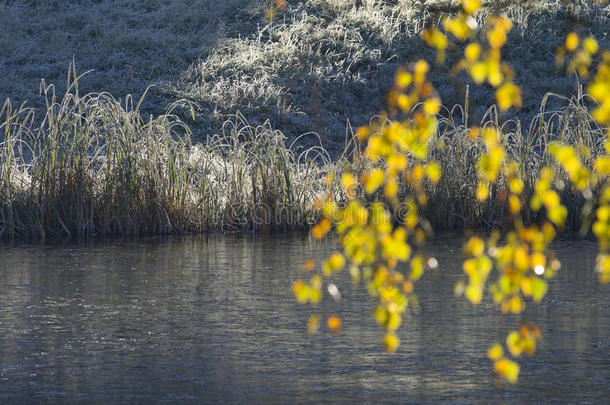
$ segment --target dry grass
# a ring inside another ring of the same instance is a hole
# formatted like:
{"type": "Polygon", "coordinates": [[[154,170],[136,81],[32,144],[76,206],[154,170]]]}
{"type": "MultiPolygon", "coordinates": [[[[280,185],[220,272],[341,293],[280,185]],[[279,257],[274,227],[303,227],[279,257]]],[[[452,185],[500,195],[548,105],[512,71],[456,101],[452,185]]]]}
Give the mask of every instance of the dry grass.
{"type": "MultiPolygon", "coordinates": [[[[354,126],[362,125],[383,107],[385,94],[392,82],[393,74],[400,65],[421,58],[434,59],[433,54],[418,37],[427,24],[439,22],[442,15],[433,13],[422,7],[420,1],[363,1],[361,7],[355,7],[352,0],[311,0],[303,2],[290,2],[287,11],[270,24],[262,26],[252,35],[224,41],[204,54],[198,62],[190,66],[175,83],[170,83],[171,94],[194,101],[200,108],[194,131],[204,134],[213,132],[225,115],[239,110],[253,123],[270,119],[273,125],[290,137],[313,130],[321,135],[328,149],[337,153],[341,151],[347,120],[354,126]]],[[[542,99],[548,91],[568,96],[577,95],[577,80],[573,77],[567,77],[554,66],[554,51],[561,43],[566,32],[572,29],[595,35],[602,47],[610,46],[607,28],[610,24],[610,3],[602,6],[590,1],[576,1],[567,6],[559,0],[521,1],[505,10],[515,25],[503,55],[516,70],[516,81],[524,90],[524,108],[511,117],[529,122],[537,113],[542,99]]],[[[445,104],[453,105],[464,101],[464,87],[443,68],[434,68],[432,78],[445,104]]],[[[477,120],[481,119],[493,100],[493,89],[484,86],[470,91],[470,115],[477,120]]],[[[429,5],[447,4],[447,1],[425,1],[429,5]]],[[[483,24],[487,11],[479,16],[479,24],[483,24]]],[[[456,61],[450,54],[449,62],[456,61]]]]}
{"type": "Polygon", "coordinates": [[[206,144],[191,144],[189,128],[170,112],[147,120],[139,113],[140,103],[128,98],[121,104],[108,93],[91,93],[81,96],[78,90],[78,79],[74,73],[74,81],[65,96],[58,102],[52,86],[44,89],[49,105],[42,124],[35,127],[31,109],[14,109],[8,102],[2,111],[2,124],[5,140],[0,143],[0,237],[63,237],[84,238],[96,235],[132,235],[223,230],[280,230],[307,227],[317,219],[313,201],[327,191],[322,174],[331,163],[321,149],[310,148],[297,155],[298,149],[285,146],[283,135],[266,125],[251,128],[239,117],[227,122],[221,134],[210,138],[206,144]]]}
{"type": "MultiPolygon", "coordinates": [[[[341,152],[348,119],[353,126],[364,124],[382,108],[386,91],[398,66],[421,57],[433,60],[433,54],[419,41],[419,34],[426,24],[438,22],[441,16],[423,7],[451,4],[449,0],[362,0],[359,8],[354,0],[289,0],[287,8],[270,24],[264,19],[266,0],[110,0],[20,1],[0,0],[0,100],[10,96],[15,106],[27,101],[33,107],[44,108],[44,97],[37,95],[40,79],[57,84],[59,94],[65,91],[66,66],[75,58],[79,71],[95,70],[81,80],[82,92],[108,92],[118,99],[130,94],[141,95],[149,85],[155,85],[140,108],[147,113],[162,114],[175,100],[186,98],[198,105],[196,121],[183,114],[193,130],[193,139],[200,140],[219,132],[226,118],[240,111],[252,126],[268,121],[291,139],[311,130],[319,133],[327,149],[336,154],[341,152]]],[[[524,107],[516,116],[523,121],[530,121],[536,113],[543,96],[549,91],[569,96],[577,93],[576,80],[555,69],[553,53],[566,31],[573,28],[595,35],[603,47],[609,47],[610,3],[598,6],[594,1],[524,0],[513,3],[506,11],[515,24],[504,55],[516,70],[516,80],[524,90],[524,107]]],[[[446,106],[463,103],[463,88],[451,80],[447,72],[438,69],[433,75],[446,106]]],[[[489,107],[493,94],[490,88],[471,89],[471,116],[478,121],[489,107]]]]}
{"type": "MultiPolygon", "coordinates": [[[[330,190],[340,202],[343,198],[335,183],[330,189],[322,180],[327,171],[362,170],[357,148],[351,141],[351,125],[365,124],[380,108],[396,67],[410,60],[433,56],[417,37],[425,25],[441,18],[413,0],[386,1],[363,0],[358,8],[352,0],[325,0],[289,1],[286,11],[269,24],[263,17],[264,0],[111,1],[75,0],[65,1],[0,1],[0,76],[0,96],[14,96],[2,107],[0,146],[0,237],[86,237],[103,234],[131,235],[196,231],[289,229],[309,226],[317,217],[314,200],[330,190]],[[78,79],[73,68],[66,87],[43,86],[41,96],[36,95],[40,78],[63,84],[64,67],[74,56],[79,66],[96,70],[78,79]],[[143,94],[150,84],[157,85],[144,98],[135,100],[128,93],[143,94]],[[114,28],[119,24],[130,28],[125,32],[114,28]],[[66,95],[58,101],[54,93],[66,95]]],[[[465,106],[444,112],[438,140],[444,147],[435,149],[430,157],[441,161],[445,175],[439,185],[428,190],[432,203],[426,214],[437,228],[481,227],[504,223],[501,181],[492,199],[483,205],[474,200],[475,164],[482,147],[466,140],[466,129],[471,123],[501,127],[508,152],[522,163],[522,173],[531,189],[537,169],[548,162],[546,147],[552,139],[579,146],[587,163],[601,151],[602,134],[587,114],[587,98],[578,92],[577,82],[552,67],[553,52],[565,31],[574,28],[596,36],[604,48],[610,46],[607,30],[610,8],[585,1],[569,2],[569,11],[561,0],[524,1],[506,11],[515,24],[505,54],[517,72],[516,82],[524,89],[524,110],[509,116],[499,116],[488,106],[493,90],[484,87],[471,91],[465,106]],[[572,97],[545,96],[549,90],[572,97]]],[[[439,69],[433,77],[446,105],[464,104],[464,88],[439,69]]],[[[563,197],[575,214],[582,201],[566,186],[563,197]]],[[[580,219],[572,213],[571,224],[575,228],[580,219]]]]}

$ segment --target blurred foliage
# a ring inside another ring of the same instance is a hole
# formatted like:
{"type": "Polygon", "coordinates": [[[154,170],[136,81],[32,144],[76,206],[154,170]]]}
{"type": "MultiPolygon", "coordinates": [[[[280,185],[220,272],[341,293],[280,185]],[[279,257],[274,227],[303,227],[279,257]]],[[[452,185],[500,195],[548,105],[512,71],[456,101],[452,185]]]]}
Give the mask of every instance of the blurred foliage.
{"type": "MultiPolygon", "coordinates": [[[[374,317],[384,332],[383,343],[389,353],[399,348],[400,341],[396,333],[408,308],[417,309],[419,304],[413,288],[425,271],[438,266],[436,259],[423,255],[420,250],[431,233],[431,227],[422,212],[428,201],[423,184],[436,184],[442,176],[440,165],[429,158],[432,140],[439,129],[437,118],[442,102],[427,76],[432,66],[423,59],[396,71],[394,86],[389,92],[386,111],[357,131],[357,137],[364,146],[362,154],[354,158],[363,160],[366,169],[361,173],[344,173],[340,179],[328,178],[329,185],[338,179],[345,194],[345,204],[338,204],[330,193],[319,204],[325,217],[312,229],[312,235],[320,240],[333,230],[339,237],[342,248],[321,263],[317,272],[307,281],[296,281],[293,288],[298,302],[316,304],[324,297],[323,291],[325,284],[330,296],[337,300],[341,295],[331,277],[347,268],[354,282],[364,281],[370,293],[377,301],[374,317]],[[401,184],[407,189],[406,198],[398,198],[401,184]]],[[[479,181],[475,191],[477,201],[486,201],[491,195],[503,202],[511,219],[509,229],[493,230],[487,238],[473,236],[465,240],[463,270],[466,277],[455,285],[455,294],[465,296],[473,305],[481,304],[487,291],[498,308],[504,313],[522,314],[528,303],[539,304],[548,292],[548,280],[562,267],[549,247],[565,224],[569,209],[561,202],[561,192],[567,185],[561,179],[568,178],[571,187],[580,192],[586,201],[583,215],[594,211],[591,230],[598,240],[600,249],[596,267],[601,283],[610,283],[610,186],[606,183],[610,170],[610,145],[605,141],[606,155],[596,158],[592,170],[582,163],[588,150],[556,142],[548,149],[554,161],[540,169],[533,190],[526,190],[522,163],[510,157],[503,142],[500,128],[489,126],[481,128],[473,126],[466,132],[470,142],[485,150],[476,163],[479,181]],[[497,187],[500,180],[508,185],[505,191],[497,187]]],[[[502,60],[502,48],[512,27],[511,20],[501,15],[489,15],[483,27],[478,27],[474,15],[483,6],[479,0],[463,0],[460,12],[423,31],[422,39],[435,50],[437,64],[445,63],[448,50],[463,49],[463,55],[452,68],[454,75],[464,71],[476,84],[494,87],[497,106],[502,111],[521,107],[521,90],[513,81],[513,69],[502,60]]],[[[575,32],[570,32],[556,54],[556,63],[583,80],[590,79],[587,89],[595,104],[591,116],[610,133],[610,51],[600,49],[593,37],[582,38],[575,32]]],[[[541,332],[535,324],[527,323],[508,333],[503,347],[500,343],[493,344],[487,354],[499,379],[517,383],[520,368],[515,360],[523,354],[533,355],[541,332]]],[[[341,320],[334,314],[326,320],[328,329],[336,333],[341,328],[341,320]]],[[[320,315],[313,315],[307,324],[310,332],[317,331],[320,315]]],[[[317,269],[316,262],[308,261],[305,267],[310,271],[317,269]]]]}

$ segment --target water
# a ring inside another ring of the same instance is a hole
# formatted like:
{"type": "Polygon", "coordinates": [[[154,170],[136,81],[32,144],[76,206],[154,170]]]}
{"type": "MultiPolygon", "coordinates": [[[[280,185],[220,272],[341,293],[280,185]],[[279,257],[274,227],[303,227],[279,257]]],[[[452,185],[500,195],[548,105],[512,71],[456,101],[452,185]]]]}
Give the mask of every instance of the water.
{"type": "Polygon", "coordinates": [[[295,303],[290,288],[293,281],[304,273],[300,266],[305,258],[319,258],[333,249],[332,243],[314,242],[304,235],[272,237],[222,236],[199,239],[100,242],[91,246],[43,247],[32,246],[0,247],[0,403],[293,403],[398,403],[548,402],[604,403],[610,396],[610,287],[600,287],[593,272],[595,245],[588,242],[560,242],[555,248],[564,265],[541,306],[531,306],[523,316],[503,316],[489,304],[474,308],[463,299],[452,297],[452,286],[460,276],[460,238],[443,236],[428,247],[442,265],[438,273],[429,272],[416,287],[421,303],[421,313],[407,316],[399,333],[403,343],[395,355],[384,354],[380,343],[382,335],[371,316],[373,304],[362,287],[353,287],[346,274],[336,281],[345,299],[336,304],[327,300],[317,311],[343,317],[343,329],[336,335],[324,331],[312,336],[305,334],[305,323],[312,309],[295,303]],[[544,337],[535,356],[521,360],[522,373],[517,387],[498,385],[484,352],[493,341],[501,338],[522,319],[537,321],[544,337]]]}

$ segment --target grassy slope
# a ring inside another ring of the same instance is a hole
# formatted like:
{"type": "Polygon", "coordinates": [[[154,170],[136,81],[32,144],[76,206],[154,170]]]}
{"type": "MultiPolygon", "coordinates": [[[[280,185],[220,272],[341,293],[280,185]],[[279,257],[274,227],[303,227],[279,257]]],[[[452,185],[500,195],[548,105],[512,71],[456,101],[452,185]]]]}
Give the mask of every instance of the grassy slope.
{"type": "Polygon", "coordinates": [[[197,59],[202,52],[209,49],[229,35],[248,35],[260,20],[265,6],[264,0],[103,0],[1,0],[0,5],[0,99],[10,97],[15,105],[27,100],[29,105],[40,107],[43,101],[38,92],[41,78],[58,86],[59,94],[63,94],[68,66],[74,56],[79,73],[93,69],[80,83],[82,91],[108,91],[116,97],[123,97],[127,94],[140,95],[148,85],[168,82],[197,59]]]}
{"type": "MultiPolygon", "coordinates": [[[[364,1],[362,7],[356,9],[352,0],[312,0],[304,2],[289,2],[288,10],[271,24],[249,37],[226,41],[206,53],[197,64],[192,65],[174,86],[175,94],[193,100],[202,106],[202,126],[208,131],[214,127],[224,114],[240,109],[248,119],[255,122],[268,118],[280,129],[291,136],[310,130],[320,133],[328,146],[341,148],[347,119],[355,125],[363,124],[382,107],[384,95],[398,66],[421,57],[433,60],[433,54],[419,41],[419,34],[425,25],[441,18],[421,10],[420,1],[404,0],[396,2],[364,1]]],[[[580,26],[582,32],[595,35],[604,48],[610,45],[607,28],[610,24],[610,4],[604,8],[583,2],[573,2],[578,25],[568,18],[565,7],[560,1],[543,0],[526,2],[522,7],[512,7],[507,11],[515,25],[505,52],[506,58],[516,69],[517,81],[524,89],[524,109],[517,115],[527,121],[538,109],[543,96],[548,90],[568,96],[574,94],[577,88],[575,79],[566,77],[554,68],[554,50],[561,44],[563,36],[569,30],[580,26]]],[[[437,86],[446,105],[463,102],[463,96],[447,74],[437,70],[434,75],[437,86]]],[[[471,91],[473,120],[479,120],[493,98],[493,90],[485,87],[471,91]]]]}
{"type": "MultiPolygon", "coordinates": [[[[186,98],[197,103],[200,109],[194,131],[201,136],[218,132],[225,115],[240,110],[253,125],[270,118],[273,125],[291,137],[310,131],[319,132],[327,147],[341,149],[348,119],[355,125],[363,124],[383,107],[383,96],[397,66],[420,57],[434,58],[417,37],[426,23],[439,18],[421,10],[420,0],[381,1],[364,0],[358,9],[354,0],[325,0],[289,1],[287,9],[268,25],[263,16],[265,0],[183,0],[110,0],[26,0],[0,2],[0,98],[11,97],[16,104],[28,99],[29,105],[42,106],[37,87],[42,77],[62,88],[69,61],[75,56],[78,71],[95,69],[80,82],[82,92],[107,90],[117,98],[132,93],[138,95],[150,84],[162,85],[146,103],[148,111],[159,112],[177,98],[186,98]]],[[[560,0],[536,0],[508,10],[515,24],[505,55],[517,70],[517,81],[524,89],[524,109],[518,116],[526,120],[537,108],[547,90],[570,96],[576,90],[575,80],[556,71],[552,65],[554,49],[560,44],[562,36],[573,24],[560,0]]],[[[594,34],[606,48],[610,46],[606,27],[610,24],[610,3],[604,8],[574,1],[576,13],[582,31],[594,34]]],[[[436,72],[438,87],[447,105],[461,102],[463,96],[444,73],[436,72]]],[[[492,99],[492,89],[484,88],[471,92],[473,118],[478,120],[492,99]]]]}
{"type": "MultiPolygon", "coordinates": [[[[35,95],[41,74],[60,84],[73,51],[80,71],[97,66],[98,70],[80,81],[80,97],[73,92],[48,111],[43,126],[31,125],[28,111],[4,109],[0,114],[0,130],[9,142],[0,142],[0,236],[20,236],[163,233],[197,230],[261,228],[261,206],[265,224],[275,217],[274,227],[285,229],[309,224],[317,215],[312,201],[328,189],[322,177],[327,170],[360,169],[342,160],[333,165],[323,148],[288,150],[282,133],[267,125],[255,129],[238,120],[221,126],[225,116],[239,109],[252,125],[268,118],[291,138],[312,129],[320,132],[327,148],[341,150],[347,117],[357,125],[365,122],[383,105],[383,95],[399,64],[423,56],[434,57],[416,37],[430,16],[405,1],[385,5],[367,2],[358,9],[346,0],[295,2],[269,26],[262,16],[265,3],[233,0],[213,7],[209,1],[75,1],[67,2],[30,0],[0,3],[4,53],[1,87],[7,94],[17,94],[16,102],[32,97],[36,106],[44,105],[35,95]],[[199,104],[197,122],[191,123],[200,136],[221,133],[196,146],[180,136],[191,132],[169,115],[151,119],[107,94],[82,94],[107,89],[119,98],[132,91],[138,94],[149,84],[159,84],[147,111],[162,110],[177,97],[186,97],[199,104]],[[93,23],[104,27],[90,41],[81,39],[93,23]],[[126,24],[132,29],[122,36],[112,27],[126,24]],[[134,71],[125,79],[122,63],[128,63],[134,71]],[[172,58],[151,56],[151,52],[166,53],[172,58]],[[198,30],[207,33],[196,41],[198,30]],[[204,16],[201,10],[216,12],[204,16]]],[[[480,205],[473,197],[477,178],[474,162],[483,150],[466,140],[464,119],[459,109],[441,119],[445,130],[438,137],[447,147],[432,151],[446,175],[427,194],[433,202],[425,212],[435,228],[489,226],[504,221],[504,203],[497,198],[480,205]]],[[[550,90],[569,95],[574,92],[574,80],[560,75],[549,63],[564,31],[573,28],[559,3],[532,1],[531,5],[510,12],[516,25],[506,52],[525,94],[525,109],[516,116],[527,119],[538,110],[543,93],[550,90]]],[[[552,104],[540,115],[535,130],[510,123],[503,128],[508,153],[521,163],[527,190],[531,190],[538,169],[549,161],[545,146],[554,139],[591,151],[586,164],[603,151],[601,129],[592,126],[585,107],[577,101],[553,114],[552,104]]],[[[605,48],[609,46],[607,27],[610,4],[604,9],[574,3],[580,31],[594,33],[605,48]]],[[[484,88],[471,92],[470,124],[482,117],[493,90],[484,88]]],[[[434,76],[446,104],[462,101],[446,74],[436,71],[434,76]]],[[[576,229],[581,198],[567,187],[563,194],[570,208],[572,229],[576,229]]]]}

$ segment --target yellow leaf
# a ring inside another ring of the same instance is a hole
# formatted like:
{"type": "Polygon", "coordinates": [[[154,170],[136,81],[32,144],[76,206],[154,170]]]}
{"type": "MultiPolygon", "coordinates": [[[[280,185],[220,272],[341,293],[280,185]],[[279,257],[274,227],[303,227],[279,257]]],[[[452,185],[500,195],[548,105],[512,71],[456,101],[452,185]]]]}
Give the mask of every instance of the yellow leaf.
{"type": "Polygon", "coordinates": [[[431,162],[426,165],[426,174],[429,180],[434,184],[436,184],[440,179],[442,172],[440,165],[436,162],[431,162]]]}
{"type": "Polygon", "coordinates": [[[450,18],[445,19],[443,24],[445,29],[455,36],[457,38],[461,40],[465,40],[469,35],[471,31],[470,27],[466,23],[463,19],[457,18],[454,19],[450,18]]]}
{"type": "Polygon", "coordinates": [[[444,34],[436,27],[431,28],[426,30],[422,33],[423,40],[430,46],[440,50],[446,50],[448,43],[448,41],[444,34]]]}
{"type": "Polygon", "coordinates": [[[399,327],[401,323],[401,317],[398,313],[394,312],[390,312],[387,320],[386,329],[390,332],[392,332],[396,331],[399,327]]]}
{"type": "Polygon", "coordinates": [[[567,217],[567,209],[566,207],[561,205],[557,205],[549,210],[547,214],[549,218],[555,225],[559,226],[563,226],[567,217]]]}
{"type": "Polygon", "coordinates": [[[404,170],[407,166],[407,159],[405,155],[399,153],[395,153],[393,154],[387,158],[387,164],[388,168],[392,173],[396,173],[398,171],[404,170]]]}
{"type": "Polygon", "coordinates": [[[469,72],[472,78],[475,82],[477,84],[482,84],[485,80],[487,76],[488,73],[487,64],[483,62],[477,62],[470,67],[469,72]]]}
{"type": "Polygon", "coordinates": [[[407,87],[412,83],[413,77],[410,73],[404,70],[400,69],[399,69],[396,74],[395,79],[395,84],[399,89],[403,89],[407,87]]]}
{"type": "Polygon", "coordinates": [[[477,188],[476,195],[477,200],[482,202],[486,200],[488,198],[489,194],[489,189],[486,183],[482,181],[481,180],[478,184],[477,188]]]}
{"type": "Polygon", "coordinates": [[[395,352],[399,345],[400,345],[400,341],[398,337],[393,333],[389,333],[384,336],[383,342],[387,352],[391,353],[395,352]]]}
{"type": "Polygon", "coordinates": [[[510,299],[509,304],[509,311],[514,314],[520,314],[525,309],[525,305],[523,301],[519,295],[515,295],[510,299]]]}
{"type": "Polygon", "coordinates": [[[522,354],[521,340],[521,336],[517,331],[513,331],[508,334],[506,341],[506,345],[510,352],[513,357],[518,357],[522,354]]]}
{"type": "Polygon", "coordinates": [[[335,271],[341,270],[343,268],[345,264],[345,260],[344,256],[340,253],[339,252],[335,252],[329,257],[328,261],[332,270],[335,271]]]}
{"type": "Polygon", "coordinates": [[[464,53],[466,60],[471,63],[476,61],[479,57],[481,52],[481,48],[479,44],[477,43],[472,43],[465,47],[464,53]]]}
{"type": "Polygon", "coordinates": [[[413,281],[417,281],[422,275],[424,271],[424,267],[423,260],[421,256],[414,256],[411,262],[411,272],[410,279],[413,281]]]}
{"type": "Polygon", "coordinates": [[[424,78],[426,74],[429,70],[429,64],[424,60],[421,60],[421,59],[416,62],[414,67],[415,81],[417,83],[422,83],[424,78]]]}
{"type": "Polygon", "coordinates": [[[543,266],[543,268],[546,264],[546,257],[543,253],[539,252],[533,252],[531,255],[531,264],[534,269],[538,266],[543,266]]]}
{"type": "Polygon", "coordinates": [[[310,271],[314,269],[315,267],[315,261],[311,259],[307,259],[304,263],[303,266],[306,270],[310,271]]]}
{"type": "Polygon", "coordinates": [[[521,92],[518,86],[511,82],[507,82],[497,89],[496,94],[496,98],[499,106],[503,111],[507,110],[511,107],[514,106],[518,108],[521,107],[522,100],[521,99],[521,92]]]}
{"type": "Polygon", "coordinates": [[[527,277],[522,279],[520,286],[524,296],[531,296],[532,292],[532,287],[531,278],[527,277]]]}
{"type": "Polygon", "coordinates": [[[318,330],[319,326],[319,315],[311,315],[308,320],[308,324],[307,329],[308,333],[311,334],[315,333],[318,330]]]}
{"type": "Polygon", "coordinates": [[[517,382],[520,370],[519,365],[513,361],[503,358],[495,362],[494,367],[495,372],[501,377],[506,379],[509,383],[513,384],[517,382]]]}
{"type": "Polygon", "coordinates": [[[477,257],[483,255],[485,247],[484,241],[480,237],[472,236],[468,241],[464,247],[464,253],[467,255],[477,257]]]}
{"type": "MultiPolygon", "coordinates": [[[[596,173],[603,176],[607,176],[610,175],[610,157],[604,156],[602,157],[598,157],[595,161],[594,165],[594,169],[596,173]]],[[[610,90],[609,93],[610,95],[610,90]]]]}
{"type": "Polygon", "coordinates": [[[495,343],[492,347],[488,349],[487,354],[488,358],[493,361],[500,359],[503,355],[503,351],[502,347],[499,343],[495,343]]]}
{"type": "Polygon", "coordinates": [[[569,51],[571,52],[575,50],[578,46],[579,42],[579,38],[577,34],[573,32],[572,32],[567,35],[565,42],[565,48],[569,51]]]}
{"type": "Polygon", "coordinates": [[[358,183],[356,178],[350,173],[346,173],[344,174],[343,174],[341,182],[343,187],[348,194],[348,195],[353,196],[355,193],[355,188],[357,187],[358,183]]]}
{"type": "Polygon", "coordinates": [[[413,105],[413,104],[410,97],[404,94],[399,94],[396,100],[396,101],[401,110],[405,112],[409,110],[410,110],[413,105]]]}
{"type": "Polygon", "coordinates": [[[337,316],[330,316],[327,321],[327,326],[330,330],[330,331],[335,333],[338,332],[342,325],[342,323],[341,319],[337,316]]]}
{"type": "Polygon", "coordinates": [[[309,296],[308,292],[308,288],[307,286],[304,282],[300,281],[296,281],[293,285],[293,292],[295,296],[295,297],[299,303],[304,304],[308,301],[309,296]]]}
{"type": "Polygon", "coordinates": [[[471,14],[478,10],[481,6],[481,2],[478,0],[463,0],[462,3],[463,10],[468,14],[471,14]]]}
{"type": "Polygon", "coordinates": [[[598,82],[594,82],[589,86],[588,91],[588,93],[598,101],[602,101],[606,96],[606,95],[610,93],[610,83],[598,82]]]}
{"type": "Polygon", "coordinates": [[[543,202],[548,211],[556,207],[560,204],[560,199],[559,194],[552,190],[548,190],[543,194],[542,199],[543,202]]]}
{"type": "Polygon", "coordinates": [[[393,177],[388,179],[385,186],[384,191],[385,196],[389,198],[392,198],[396,196],[398,192],[398,184],[395,178],[394,179],[393,177]]]}
{"type": "Polygon", "coordinates": [[[507,38],[506,31],[500,28],[495,28],[487,33],[487,37],[489,45],[493,48],[501,48],[506,42],[507,38]]]}
{"type": "Polygon", "coordinates": [[[515,215],[520,212],[521,208],[521,203],[518,197],[514,195],[510,195],[509,200],[509,209],[511,213],[511,214],[515,215]]]}
{"type": "Polygon", "coordinates": [[[482,299],[482,295],[483,293],[482,288],[479,284],[473,285],[474,284],[469,284],[466,288],[464,294],[469,301],[473,304],[476,305],[480,303],[482,299]]]}
{"type": "Polygon", "coordinates": [[[488,73],[487,78],[489,83],[494,87],[498,87],[503,82],[504,78],[504,76],[500,68],[499,64],[495,63],[488,62],[488,73]]]}
{"type": "Polygon", "coordinates": [[[365,126],[360,126],[359,128],[358,126],[356,133],[358,140],[363,141],[365,140],[371,135],[371,131],[369,127],[365,126]]]}
{"type": "Polygon", "coordinates": [[[597,41],[592,37],[587,37],[583,42],[583,46],[586,51],[590,54],[596,54],[599,48],[597,41]]]}
{"type": "Polygon", "coordinates": [[[538,278],[533,278],[532,281],[532,297],[535,302],[538,303],[544,298],[548,289],[548,285],[546,281],[542,279],[538,278]]]}
{"type": "Polygon", "coordinates": [[[420,182],[423,178],[425,174],[425,170],[423,166],[419,164],[414,167],[413,168],[412,174],[415,181],[420,182]]]}
{"type": "Polygon", "coordinates": [[[441,105],[441,102],[439,98],[435,97],[429,99],[424,102],[424,106],[423,108],[425,113],[431,115],[435,115],[439,113],[441,105]]]}
{"type": "Polygon", "coordinates": [[[363,182],[365,187],[366,194],[373,194],[383,183],[385,178],[384,171],[380,168],[375,168],[375,169],[366,174],[363,178],[363,182]]]}
{"type": "Polygon", "coordinates": [[[319,223],[312,228],[312,236],[316,239],[321,239],[329,232],[331,228],[331,224],[329,220],[327,218],[323,218],[319,223]]]}

